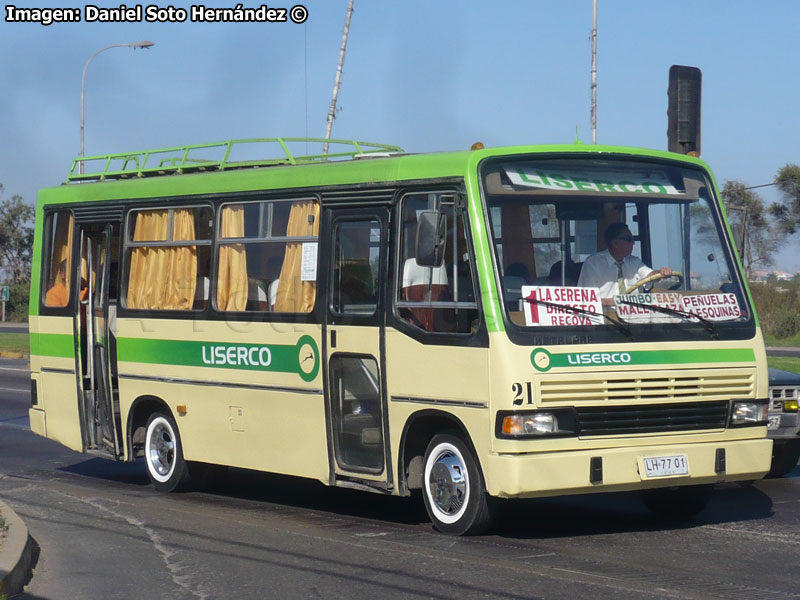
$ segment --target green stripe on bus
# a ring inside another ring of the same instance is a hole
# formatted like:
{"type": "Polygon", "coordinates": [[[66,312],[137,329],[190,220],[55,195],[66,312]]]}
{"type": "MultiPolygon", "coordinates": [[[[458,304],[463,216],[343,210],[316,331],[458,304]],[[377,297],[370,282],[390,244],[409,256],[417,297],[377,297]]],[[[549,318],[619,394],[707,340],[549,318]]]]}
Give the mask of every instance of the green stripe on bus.
{"type": "Polygon", "coordinates": [[[74,347],[73,336],[68,334],[58,334],[30,333],[30,347],[32,355],[65,358],[74,358],[74,347]]]}
{"type": "Polygon", "coordinates": [[[531,363],[539,372],[545,372],[552,368],[567,367],[595,367],[632,365],[636,366],[711,363],[755,362],[755,353],[751,348],[702,350],[698,349],[674,350],[633,351],[601,352],[596,351],[584,352],[553,353],[543,348],[536,348],[531,353],[531,363]]]}
{"type": "Polygon", "coordinates": [[[213,341],[193,341],[133,338],[117,338],[117,359],[122,362],[134,362],[154,364],[291,373],[296,373],[306,382],[312,381],[318,374],[320,364],[318,346],[313,338],[307,335],[299,338],[298,342],[293,345],[238,343],[225,343],[213,341]]]}

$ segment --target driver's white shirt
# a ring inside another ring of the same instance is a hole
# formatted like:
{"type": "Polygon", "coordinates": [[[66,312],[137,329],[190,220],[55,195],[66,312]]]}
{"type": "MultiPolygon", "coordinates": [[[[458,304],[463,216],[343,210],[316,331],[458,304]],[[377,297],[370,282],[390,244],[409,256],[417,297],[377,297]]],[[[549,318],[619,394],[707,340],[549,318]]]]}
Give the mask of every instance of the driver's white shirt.
{"type": "MultiPolygon", "coordinates": [[[[618,273],[616,262],[607,249],[587,258],[583,264],[577,284],[580,287],[599,287],[601,298],[610,298],[619,294],[618,273]]],[[[651,268],[644,264],[640,258],[629,254],[622,261],[623,277],[626,289],[635,283],[653,272],[651,268]]]]}

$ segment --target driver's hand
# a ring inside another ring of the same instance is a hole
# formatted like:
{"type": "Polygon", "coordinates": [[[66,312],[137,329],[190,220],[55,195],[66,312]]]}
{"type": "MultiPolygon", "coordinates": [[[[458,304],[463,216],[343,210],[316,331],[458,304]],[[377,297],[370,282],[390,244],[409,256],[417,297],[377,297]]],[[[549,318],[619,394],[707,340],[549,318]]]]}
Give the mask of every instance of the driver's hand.
{"type": "Polygon", "coordinates": [[[663,267],[658,271],[660,272],[662,277],[669,277],[672,275],[673,271],[670,267],[663,267]]]}

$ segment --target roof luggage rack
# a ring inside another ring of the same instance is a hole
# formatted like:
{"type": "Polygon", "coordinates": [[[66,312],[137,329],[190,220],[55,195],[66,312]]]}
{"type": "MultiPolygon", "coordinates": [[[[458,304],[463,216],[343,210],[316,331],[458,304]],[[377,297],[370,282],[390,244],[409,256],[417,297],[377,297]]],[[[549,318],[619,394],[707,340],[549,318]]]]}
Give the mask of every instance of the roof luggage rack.
{"type": "Polygon", "coordinates": [[[142,151],[74,158],[66,183],[110,180],[213,171],[285,165],[323,163],[337,160],[384,156],[403,152],[401,147],[362,141],[336,140],[320,138],[253,138],[214,143],[183,146],[142,151]],[[346,147],[338,152],[336,147],[329,153],[294,155],[288,145],[305,145],[304,152],[308,152],[308,144],[326,144],[346,147]]]}

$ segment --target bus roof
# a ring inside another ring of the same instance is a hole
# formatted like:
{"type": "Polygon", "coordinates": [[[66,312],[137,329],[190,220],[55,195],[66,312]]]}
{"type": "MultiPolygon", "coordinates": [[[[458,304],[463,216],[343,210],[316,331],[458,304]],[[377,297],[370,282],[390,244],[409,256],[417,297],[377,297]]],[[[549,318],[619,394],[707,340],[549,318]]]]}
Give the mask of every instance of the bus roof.
{"type": "Polygon", "coordinates": [[[486,158],[527,154],[572,155],[586,154],[603,155],[623,155],[677,161],[707,167],[700,159],[670,152],[630,147],[574,144],[508,146],[451,152],[405,154],[400,147],[379,143],[309,138],[260,138],[76,158],[64,185],[40,190],[39,204],[81,202],[253,191],[257,190],[310,188],[324,186],[390,183],[433,178],[463,177],[475,171],[478,163],[486,158]],[[346,146],[347,150],[336,149],[329,154],[293,154],[290,149],[292,145],[327,142],[334,146],[346,146]],[[278,156],[253,156],[251,150],[270,145],[279,148],[278,156]],[[80,164],[101,164],[99,168],[82,174],[75,171],[80,164]],[[241,159],[236,153],[244,149],[251,151],[241,159]],[[214,159],[208,153],[222,154],[214,159]]]}

